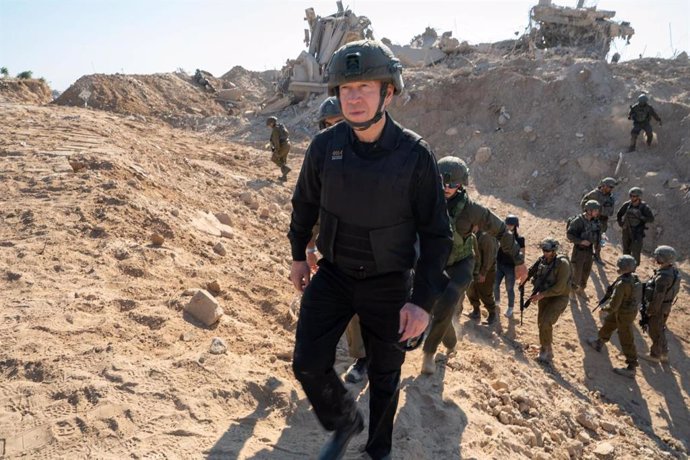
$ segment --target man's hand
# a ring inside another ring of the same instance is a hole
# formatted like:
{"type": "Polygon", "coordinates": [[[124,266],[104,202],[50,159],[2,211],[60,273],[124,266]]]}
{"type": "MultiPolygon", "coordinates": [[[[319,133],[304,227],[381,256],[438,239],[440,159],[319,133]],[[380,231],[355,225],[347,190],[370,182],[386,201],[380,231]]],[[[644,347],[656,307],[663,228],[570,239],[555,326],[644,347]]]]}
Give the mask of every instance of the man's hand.
{"type": "Polygon", "coordinates": [[[541,293],[536,293],[530,297],[529,300],[529,301],[533,302],[537,302],[543,298],[544,298],[544,295],[541,293]]]}
{"type": "Polygon", "coordinates": [[[591,242],[588,240],[583,240],[578,243],[578,244],[583,247],[587,247],[591,246],[591,242]]]}
{"type": "Polygon", "coordinates": [[[311,271],[309,266],[306,261],[293,261],[291,266],[290,277],[289,275],[290,280],[299,292],[303,292],[306,287],[310,283],[311,271]]]}
{"type": "Polygon", "coordinates": [[[317,261],[318,263],[318,258],[316,254],[317,253],[309,252],[306,255],[306,260],[312,272],[316,272],[318,268],[317,261]]]}
{"type": "Polygon", "coordinates": [[[515,265],[515,276],[517,281],[518,279],[518,284],[524,284],[527,279],[528,274],[528,270],[525,264],[515,265]]]}
{"type": "Polygon", "coordinates": [[[399,342],[403,342],[411,338],[417,337],[424,332],[429,322],[429,314],[420,307],[412,303],[408,302],[400,309],[400,327],[398,332],[402,335],[399,342]]]}

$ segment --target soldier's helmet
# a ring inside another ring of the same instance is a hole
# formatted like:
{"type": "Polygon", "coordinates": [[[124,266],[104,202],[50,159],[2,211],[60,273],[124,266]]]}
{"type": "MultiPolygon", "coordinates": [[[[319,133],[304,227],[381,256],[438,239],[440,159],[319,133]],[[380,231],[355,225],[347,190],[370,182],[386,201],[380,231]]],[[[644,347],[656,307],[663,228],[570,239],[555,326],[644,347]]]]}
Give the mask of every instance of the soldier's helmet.
{"type": "Polygon", "coordinates": [[[505,224],[508,225],[514,225],[515,227],[519,227],[519,219],[517,216],[510,214],[506,217],[505,222],[505,224]]]}
{"type": "Polygon", "coordinates": [[[629,191],[629,196],[634,196],[639,197],[643,195],[643,190],[639,187],[632,187],[629,191]]]}
{"type": "Polygon", "coordinates": [[[558,250],[559,246],[559,242],[555,239],[550,237],[547,237],[540,242],[540,248],[545,251],[554,251],[558,250]]]}
{"type": "Polygon", "coordinates": [[[339,86],[345,83],[358,81],[373,80],[388,82],[394,86],[394,95],[402,92],[404,88],[402,76],[402,65],[387,46],[377,40],[360,40],[348,43],[337,50],[331,58],[327,69],[329,95],[335,95],[339,86]]]}
{"type": "Polygon", "coordinates": [[[267,118],[266,122],[266,126],[271,126],[277,123],[277,119],[275,116],[271,116],[267,118]]]}
{"type": "Polygon", "coordinates": [[[621,274],[630,273],[634,272],[637,266],[636,261],[633,256],[629,255],[623,255],[618,258],[617,262],[617,266],[621,274]]]}
{"type": "Polygon", "coordinates": [[[618,181],[614,178],[610,177],[605,177],[607,178],[603,178],[600,182],[600,185],[604,185],[613,188],[618,185],[618,181]]]}
{"type": "Polygon", "coordinates": [[[469,169],[464,161],[456,157],[451,156],[447,156],[438,161],[439,172],[441,173],[444,184],[456,185],[459,184],[467,186],[469,182],[469,169]]]}
{"type": "Polygon", "coordinates": [[[675,249],[671,247],[666,245],[662,245],[655,249],[653,254],[656,260],[664,264],[671,264],[676,260],[677,256],[675,249]]]}
{"type": "Polygon", "coordinates": [[[646,104],[648,102],[648,98],[647,94],[643,93],[638,96],[638,102],[642,104],[646,104]]]}
{"type": "Polygon", "coordinates": [[[320,105],[319,110],[318,122],[323,122],[328,118],[340,116],[342,115],[341,109],[336,97],[332,96],[325,99],[320,105]]]}
{"type": "Polygon", "coordinates": [[[589,200],[585,203],[584,208],[585,211],[601,210],[601,206],[599,202],[595,200],[589,200]]]}

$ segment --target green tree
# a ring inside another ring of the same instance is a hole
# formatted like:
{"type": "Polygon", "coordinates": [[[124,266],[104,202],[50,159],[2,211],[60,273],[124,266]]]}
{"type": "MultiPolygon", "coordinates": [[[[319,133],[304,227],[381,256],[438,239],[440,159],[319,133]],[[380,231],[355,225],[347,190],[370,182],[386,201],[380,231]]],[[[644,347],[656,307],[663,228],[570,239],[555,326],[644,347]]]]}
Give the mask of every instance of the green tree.
{"type": "Polygon", "coordinates": [[[0,76],[1,74],[3,78],[5,78],[9,76],[9,71],[7,67],[0,67],[0,76]]]}
{"type": "Polygon", "coordinates": [[[33,74],[32,71],[28,70],[26,71],[24,71],[18,74],[17,73],[17,78],[22,79],[31,79],[33,74]]]}

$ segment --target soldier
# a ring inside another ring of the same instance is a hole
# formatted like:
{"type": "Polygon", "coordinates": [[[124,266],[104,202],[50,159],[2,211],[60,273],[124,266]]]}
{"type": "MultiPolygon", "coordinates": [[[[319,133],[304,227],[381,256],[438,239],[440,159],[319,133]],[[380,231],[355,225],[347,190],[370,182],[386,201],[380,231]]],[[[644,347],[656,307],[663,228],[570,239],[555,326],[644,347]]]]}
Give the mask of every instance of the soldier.
{"type": "Polygon", "coordinates": [[[271,116],[266,120],[266,125],[271,128],[270,147],[273,153],[270,160],[280,167],[282,175],[281,180],[287,180],[287,174],[292,170],[286,164],[288,154],[290,150],[291,146],[289,138],[289,132],[283,124],[278,122],[276,116],[271,116]]]}
{"type": "Polygon", "coordinates": [[[496,306],[493,290],[494,281],[496,277],[496,260],[498,249],[498,240],[485,231],[478,231],[478,227],[475,227],[478,247],[478,253],[474,264],[478,266],[478,273],[477,278],[472,281],[467,290],[467,297],[470,303],[473,307],[473,311],[469,315],[470,318],[477,320],[481,318],[480,303],[488,310],[487,324],[492,325],[497,321],[496,306]]]}
{"type": "Polygon", "coordinates": [[[449,352],[454,351],[457,341],[456,331],[452,323],[459,302],[473,278],[475,260],[473,248],[477,241],[472,230],[475,225],[481,230],[498,239],[504,252],[510,256],[514,262],[516,278],[522,281],[526,276],[526,269],[523,256],[514,238],[502,220],[487,208],[471,200],[465,188],[469,181],[469,169],[461,159],[450,156],[439,160],[438,165],[443,180],[445,196],[453,230],[453,246],[446,265],[446,271],[450,278],[448,285],[433,307],[431,325],[423,348],[424,354],[421,372],[425,374],[432,374],[436,371],[434,359],[438,346],[442,341],[449,352]]]}
{"type": "Polygon", "coordinates": [[[330,96],[323,101],[319,108],[319,116],[318,120],[319,124],[319,129],[322,130],[327,128],[337,123],[343,119],[341,110],[337,98],[334,96],[330,96]]]}
{"type": "Polygon", "coordinates": [[[680,290],[680,275],[678,269],[673,265],[677,257],[676,251],[670,246],[663,245],[656,248],[653,255],[658,266],[651,280],[647,281],[645,289],[645,294],[647,302],[646,310],[648,330],[652,343],[649,354],[640,356],[645,360],[654,363],[668,363],[668,346],[666,336],[666,324],[673,304],[680,290]]]}
{"type": "Polygon", "coordinates": [[[598,352],[602,350],[603,345],[610,340],[613,333],[617,330],[621,346],[627,366],[622,368],[613,368],[614,372],[627,377],[634,378],[636,370],[638,366],[637,353],[634,341],[633,330],[634,321],[641,303],[643,286],[638,277],[634,273],[637,265],[634,258],[628,254],[618,257],[617,264],[619,276],[607,290],[603,302],[609,301],[608,306],[601,309],[608,312],[603,324],[598,333],[598,337],[587,339],[588,344],[598,352]]]}
{"type": "Polygon", "coordinates": [[[601,205],[596,200],[588,200],[584,206],[584,212],[572,219],[567,226],[567,239],[574,244],[571,257],[573,275],[572,280],[572,287],[577,294],[586,297],[585,290],[592,266],[593,260],[593,245],[600,240],[600,228],[598,218],[601,209],[601,205]]]}
{"type": "Polygon", "coordinates": [[[601,210],[599,217],[601,236],[600,240],[595,243],[594,248],[594,261],[600,265],[604,265],[600,255],[601,247],[601,243],[606,240],[606,233],[608,226],[608,220],[614,213],[615,200],[612,194],[613,189],[617,185],[617,181],[611,177],[606,177],[600,181],[599,186],[595,189],[584,195],[581,201],[581,207],[583,212],[586,203],[590,200],[596,200],[601,206],[601,210]]]}
{"type": "MultiPolygon", "coordinates": [[[[498,248],[497,258],[496,277],[494,287],[494,298],[497,304],[500,302],[500,285],[505,277],[505,284],[508,301],[508,307],[505,313],[506,317],[511,318],[513,314],[513,310],[515,298],[514,286],[515,282],[515,268],[511,257],[498,248]]],[[[518,235],[519,219],[517,216],[510,214],[505,220],[506,227],[513,235],[524,258],[525,238],[518,235]]]]}
{"type": "Polygon", "coordinates": [[[651,146],[653,138],[653,131],[651,125],[651,120],[652,116],[662,127],[662,121],[652,106],[648,104],[648,96],[643,93],[638,98],[638,102],[630,107],[628,119],[633,121],[633,127],[631,131],[631,139],[628,151],[631,152],[635,151],[637,138],[641,130],[645,131],[647,146],[651,146]]]}
{"type": "Polygon", "coordinates": [[[618,224],[622,229],[622,235],[623,253],[632,255],[635,259],[637,264],[640,265],[640,257],[645,234],[646,224],[654,222],[654,214],[648,205],[641,200],[643,192],[641,188],[637,187],[632,187],[629,191],[630,200],[625,202],[617,212],[617,220],[618,224]]]}
{"type": "Polygon", "coordinates": [[[543,254],[533,266],[534,276],[532,280],[534,287],[534,292],[529,299],[531,302],[538,301],[538,318],[537,322],[539,330],[540,350],[538,361],[547,364],[551,364],[553,359],[553,327],[560,316],[565,310],[568,304],[570,289],[569,285],[571,272],[570,263],[565,255],[557,254],[559,247],[559,242],[553,238],[545,238],[540,244],[543,254]]]}
{"type": "Polygon", "coordinates": [[[390,458],[394,417],[398,405],[401,368],[405,355],[426,329],[433,300],[444,287],[443,269],[452,244],[452,235],[444,201],[439,171],[432,150],[421,137],[397,124],[385,110],[403,89],[402,67],[389,48],[377,41],[361,40],[346,44],[333,54],[328,67],[328,86],[330,94],[337,95],[345,122],[316,134],[307,150],[292,199],[293,207],[289,235],[293,260],[289,277],[296,289],[303,292],[296,334],[293,367],[321,425],[333,434],[320,452],[318,459],[341,459],[351,439],[364,429],[364,420],[353,397],[347,390],[333,368],[337,344],[353,315],[358,314],[366,347],[370,393],[368,439],[364,450],[373,459],[390,458]],[[315,223],[320,216],[317,246],[323,256],[313,277],[306,261],[305,250],[315,223]],[[410,290],[411,271],[414,266],[414,276],[410,290]],[[414,249],[419,239],[419,255],[414,249]]]}

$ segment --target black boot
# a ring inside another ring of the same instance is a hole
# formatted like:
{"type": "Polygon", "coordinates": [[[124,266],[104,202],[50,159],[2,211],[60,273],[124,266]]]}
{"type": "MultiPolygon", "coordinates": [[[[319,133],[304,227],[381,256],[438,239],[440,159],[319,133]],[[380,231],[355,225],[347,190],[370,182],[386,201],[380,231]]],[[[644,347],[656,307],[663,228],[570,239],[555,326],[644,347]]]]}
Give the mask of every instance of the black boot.
{"type": "Polygon", "coordinates": [[[473,310],[469,315],[468,314],[469,318],[476,320],[481,319],[481,314],[479,306],[473,306],[473,310]]]}
{"type": "Polygon", "coordinates": [[[487,324],[490,325],[495,324],[498,318],[497,315],[495,311],[491,311],[488,316],[487,319],[487,324]]]}
{"type": "Polygon", "coordinates": [[[320,451],[318,458],[320,460],[338,460],[342,459],[347,449],[347,447],[351,439],[362,431],[364,427],[364,423],[361,414],[357,411],[355,419],[347,426],[336,430],[320,451]]]}

